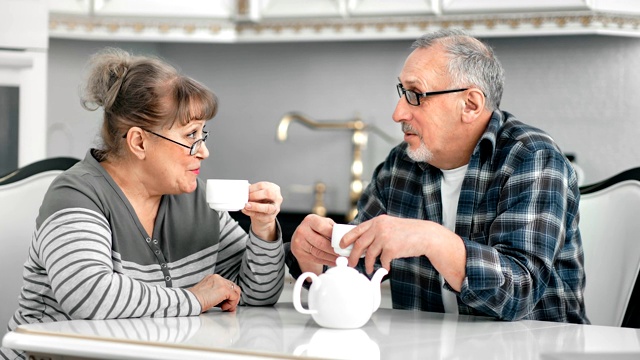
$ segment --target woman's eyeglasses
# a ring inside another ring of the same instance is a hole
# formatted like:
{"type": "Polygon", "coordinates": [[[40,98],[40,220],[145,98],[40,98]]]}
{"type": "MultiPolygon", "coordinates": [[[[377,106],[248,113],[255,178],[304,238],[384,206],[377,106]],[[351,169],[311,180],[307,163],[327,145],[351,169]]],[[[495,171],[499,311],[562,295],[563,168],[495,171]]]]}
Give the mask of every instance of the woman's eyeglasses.
{"type": "MultiPolygon", "coordinates": [[[[203,136],[202,138],[197,140],[190,146],[181,143],[173,140],[162,135],[146,129],[142,129],[161,138],[169,141],[176,144],[189,149],[189,155],[193,156],[197,153],[203,143],[206,142],[207,138],[208,138],[209,132],[205,131],[203,131],[203,136]]],[[[126,134],[122,137],[126,139],[126,134]]]]}

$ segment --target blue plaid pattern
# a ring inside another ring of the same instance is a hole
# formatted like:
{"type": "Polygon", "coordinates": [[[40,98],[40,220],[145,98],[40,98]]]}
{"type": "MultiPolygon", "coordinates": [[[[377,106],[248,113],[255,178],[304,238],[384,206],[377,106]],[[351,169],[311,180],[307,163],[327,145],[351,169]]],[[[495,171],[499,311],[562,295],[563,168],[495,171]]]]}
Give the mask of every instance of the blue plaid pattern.
{"type": "MultiPolygon", "coordinates": [[[[467,252],[466,277],[457,296],[460,314],[483,315],[505,320],[529,319],[578,323],[589,323],[584,311],[583,294],[585,280],[582,245],[578,225],[579,188],[573,168],[549,135],[540,130],[520,122],[507,112],[495,111],[486,130],[474,150],[462,185],[456,223],[456,233],[463,239],[467,252]]],[[[403,143],[393,149],[386,160],[376,168],[373,178],[358,203],[359,213],[353,223],[360,223],[382,214],[404,218],[425,219],[442,224],[440,189],[441,171],[425,163],[413,162],[406,154],[407,143],[403,143]]],[[[438,273],[427,258],[423,256],[392,260],[389,277],[394,308],[444,312],[438,273]]],[[[363,261],[358,266],[363,270],[363,261]]]]}

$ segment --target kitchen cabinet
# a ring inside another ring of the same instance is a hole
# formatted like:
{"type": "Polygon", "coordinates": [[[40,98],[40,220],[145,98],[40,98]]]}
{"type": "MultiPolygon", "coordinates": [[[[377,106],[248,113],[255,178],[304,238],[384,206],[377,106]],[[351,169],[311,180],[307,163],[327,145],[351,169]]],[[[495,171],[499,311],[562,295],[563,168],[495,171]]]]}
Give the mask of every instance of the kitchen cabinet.
{"type": "Polygon", "coordinates": [[[0,0],[0,48],[9,49],[46,49],[48,46],[48,34],[47,30],[48,18],[48,13],[46,4],[46,0],[0,0]]]}
{"type": "Polygon", "coordinates": [[[83,0],[47,0],[49,12],[55,13],[59,13],[81,15],[85,15],[87,16],[91,14],[91,6],[94,2],[83,0]]]}
{"type": "Polygon", "coordinates": [[[308,0],[304,1],[296,0],[263,0],[258,3],[260,18],[265,19],[271,19],[276,18],[281,19],[305,17],[306,18],[319,18],[326,17],[343,18],[363,16],[422,15],[434,15],[439,13],[439,0],[318,0],[308,0]]]}
{"type": "Polygon", "coordinates": [[[298,0],[263,0],[258,2],[254,2],[252,6],[258,6],[258,11],[260,18],[266,19],[273,18],[285,18],[283,19],[303,18],[342,17],[346,15],[346,10],[345,1],[337,0],[306,0],[302,1],[298,0]]]}
{"type": "Polygon", "coordinates": [[[480,13],[503,12],[519,12],[542,11],[586,10],[590,10],[590,4],[594,1],[588,0],[519,0],[515,1],[495,0],[443,0],[442,5],[443,13],[480,13]]]}
{"type": "Polygon", "coordinates": [[[100,2],[101,6],[94,6],[94,14],[97,16],[120,16],[163,17],[198,18],[219,19],[230,19],[235,13],[236,1],[230,0],[203,1],[201,0],[138,0],[134,1],[128,0],[105,0],[100,2]]]}
{"type": "Polygon", "coordinates": [[[395,1],[385,0],[351,0],[348,5],[348,11],[351,16],[386,16],[403,15],[407,16],[428,15],[436,15],[440,13],[440,0],[399,0],[395,1]]]}
{"type": "MultiPolygon", "coordinates": [[[[46,0],[0,0],[0,87],[18,88],[18,154],[18,166],[23,166],[34,161],[46,158],[46,112],[48,44],[48,10],[46,0]]],[[[1,121],[13,121],[4,117],[1,121]]]]}
{"type": "Polygon", "coordinates": [[[631,0],[223,0],[215,1],[183,0],[179,2],[172,0],[50,0],[50,37],[117,40],[160,41],[236,42],[407,39],[414,39],[425,32],[450,27],[464,28],[475,36],[511,36],[596,34],[640,36],[640,2],[631,0]]]}
{"type": "Polygon", "coordinates": [[[206,18],[230,18],[235,14],[236,0],[219,0],[213,1],[191,0],[183,0],[179,1],[171,0],[138,0],[134,1],[126,0],[48,0],[49,11],[56,14],[70,14],[101,17],[105,16],[120,17],[153,17],[206,18]]]}

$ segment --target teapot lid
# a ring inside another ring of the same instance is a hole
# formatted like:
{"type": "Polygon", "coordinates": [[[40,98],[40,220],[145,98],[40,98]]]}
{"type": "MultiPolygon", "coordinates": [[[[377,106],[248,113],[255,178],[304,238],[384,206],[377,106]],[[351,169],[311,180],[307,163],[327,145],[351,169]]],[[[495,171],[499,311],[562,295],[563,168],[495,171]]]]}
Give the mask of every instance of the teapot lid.
{"type": "Polygon", "coordinates": [[[333,273],[345,275],[346,274],[355,274],[360,275],[360,273],[355,269],[348,266],[348,259],[345,257],[341,256],[336,259],[336,267],[331,268],[326,271],[327,275],[328,273],[335,274],[333,273]]]}

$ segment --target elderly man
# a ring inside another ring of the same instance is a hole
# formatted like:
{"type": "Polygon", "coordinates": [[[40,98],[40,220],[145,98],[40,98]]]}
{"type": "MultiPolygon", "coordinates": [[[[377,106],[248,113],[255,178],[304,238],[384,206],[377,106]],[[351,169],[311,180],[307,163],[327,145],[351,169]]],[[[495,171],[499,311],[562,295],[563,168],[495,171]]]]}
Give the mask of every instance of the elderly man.
{"type": "MultiPolygon", "coordinates": [[[[503,70],[492,49],[477,39],[457,30],[444,30],[425,35],[416,41],[398,78],[397,90],[400,97],[392,118],[403,127],[404,139],[375,170],[372,180],[358,203],[357,226],[343,237],[341,246],[354,245],[348,264],[370,273],[380,265],[388,270],[394,308],[490,316],[505,320],[531,319],[575,323],[589,323],[585,313],[583,295],[585,281],[582,244],[578,226],[579,193],[576,176],[569,162],[548,134],[515,119],[513,115],[499,109],[504,80],[503,70]]],[[[334,222],[329,219],[309,214],[292,236],[287,262],[294,277],[305,271],[322,272],[324,266],[333,266],[337,257],[329,240],[334,222]]]]}

